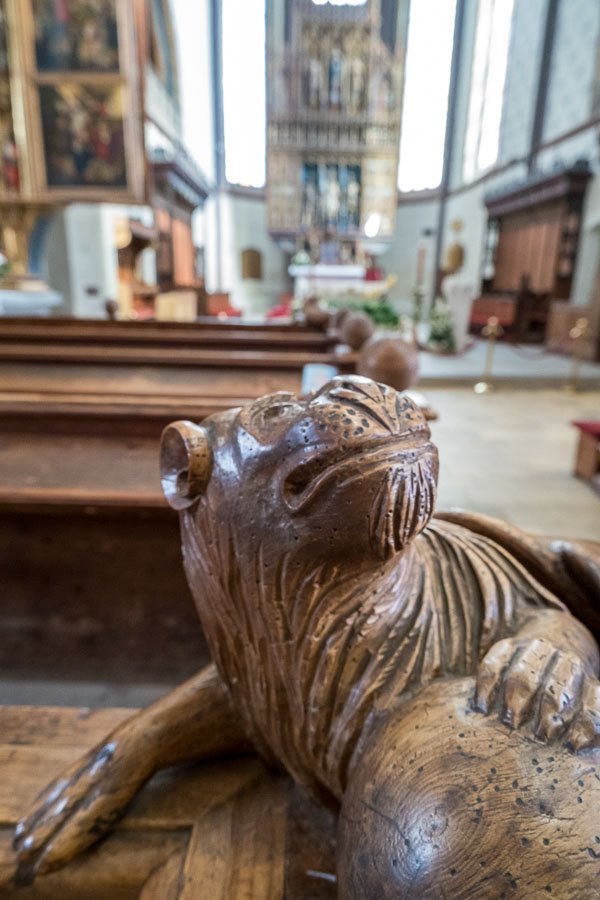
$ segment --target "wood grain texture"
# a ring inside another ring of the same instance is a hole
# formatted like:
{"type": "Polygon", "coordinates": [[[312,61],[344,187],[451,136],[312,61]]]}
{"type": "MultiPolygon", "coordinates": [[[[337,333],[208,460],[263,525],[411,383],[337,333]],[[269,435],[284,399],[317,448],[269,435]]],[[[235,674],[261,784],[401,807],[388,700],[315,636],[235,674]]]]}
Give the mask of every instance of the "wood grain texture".
{"type": "Polygon", "coordinates": [[[501,727],[493,718],[482,718],[471,708],[472,683],[465,679],[433,683],[404,709],[401,721],[386,716],[379,726],[376,741],[361,760],[342,807],[339,834],[340,896],[390,898],[406,896],[424,898],[460,897],[465,900],[485,898],[528,898],[557,897],[563,900],[598,897],[600,890],[600,816],[598,808],[600,769],[598,753],[575,755],[553,745],[538,744],[519,731],[501,727]]]}
{"type": "Polygon", "coordinates": [[[39,498],[29,506],[20,505],[0,511],[0,619],[3,636],[0,646],[0,670],[6,678],[28,678],[163,684],[167,690],[189,676],[210,659],[181,564],[181,548],[177,517],[168,509],[94,508],[85,503],[77,506],[57,505],[43,507],[39,498]]]}
{"type": "MultiPolygon", "coordinates": [[[[522,896],[592,897],[599,881],[600,719],[599,651],[586,610],[600,603],[600,548],[559,542],[540,543],[501,522],[459,512],[433,519],[438,462],[427,424],[410,399],[363,377],[338,377],[306,400],[283,391],[199,424],[176,422],[165,431],[162,444],[162,482],[168,501],[180,511],[185,569],[215,665],[122,726],[50,786],[18,828],[20,871],[29,877],[61,866],[112,825],[143,782],[159,767],[253,748],[316,797],[342,811],[336,870],[342,897],[481,897],[490,885],[499,898],[522,887],[522,896]]],[[[281,896],[286,879],[281,861],[285,814],[273,781],[266,782],[262,801],[260,781],[215,811],[215,827],[204,839],[205,819],[198,827],[196,849],[186,864],[193,885],[213,859],[215,871],[229,871],[231,896],[281,896]]]]}
{"type": "Polygon", "coordinates": [[[82,855],[70,867],[38,878],[33,885],[16,887],[12,831],[18,819],[18,808],[30,803],[48,779],[103,737],[105,733],[131,718],[133,711],[116,709],[93,711],[72,709],[12,707],[0,709],[0,896],[63,900],[140,898],[144,900],[180,900],[184,897],[195,900],[236,897],[277,898],[284,895],[291,900],[331,898],[331,881],[321,878],[323,867],[330,874],[334,865],[335,819],[309,803],[285,778],[270,775],[256,757],[170,769],[152,779],[139,795],[110,838],[82,855]]]}

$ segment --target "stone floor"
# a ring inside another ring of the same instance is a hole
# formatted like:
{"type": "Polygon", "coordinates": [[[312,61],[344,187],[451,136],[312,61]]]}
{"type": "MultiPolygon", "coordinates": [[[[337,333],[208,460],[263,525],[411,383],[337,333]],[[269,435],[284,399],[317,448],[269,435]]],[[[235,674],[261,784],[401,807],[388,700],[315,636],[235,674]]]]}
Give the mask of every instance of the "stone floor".
{"type": "MultiPolygon", "coordinates": [[[[431,424],[433,438],[439,447],[441,464],[438,507],[457,506],[497,516],[533,532],[600,540],[600,495],[571,475],[578,433],[570,424],[573,419],[600,418],[600,390],[570,394],[554,389],[519,390],[503,388],[486,395],[475,395],[470,387],[440,389],[426,388],[426,395],[439,414],[439,420],[431,424]]],[[[0,681],[0,704],[29,703],[93,706],[144,706],[164,691],[164,686],[103,683],[68,683],[53,681],[0,681]]]]}
{"type": "Polygon", "coordinates": [[[459,506],[502,518],[533,532],[600,540],[600,497],[586,484],[574,478],[572,472],[578,433],[569,423],[574,419],[600,419],[600,390],[571,394],[557,390],[537,390],[533,391],[500,389],[491,394],[477,395],[466,389],[426,390],[426,395],[439,414],[439,420],[431,424],[433,437],[439,448],[441,464],[438,503],[440,507],[459,506]]]}
{"type": "MultiPolygon", "coordinates": [[[[494,349],[492,370],[494,378],[500,383],[524,386],[558,386],[570,381],[572,361],[570,357],[547,352],[543,346],[522,346],[499,342],[494,349]]],[[[448,355],[425,352],[419,353],[420,385],[429,387],[444,384],[461,385],[480,380],[484,371],[487,351],[487,342],[477,338],[464,352],[456,355],[448,355]]],[[[587,387],[600,389],[600,364],[584,362],[580,367],[580,379],[587,387]]]]}

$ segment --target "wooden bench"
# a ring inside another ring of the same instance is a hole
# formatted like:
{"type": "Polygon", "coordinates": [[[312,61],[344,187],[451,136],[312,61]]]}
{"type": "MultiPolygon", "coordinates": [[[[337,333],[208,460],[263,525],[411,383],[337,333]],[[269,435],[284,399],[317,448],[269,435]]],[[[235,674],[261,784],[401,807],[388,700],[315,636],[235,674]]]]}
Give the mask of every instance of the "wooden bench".
{"type": "Polygon", "coordinates": [[[508,329],[512,327],[514,323],[516,315],[516,300],[512,297],[505,297],[490,295],[484,295],[474,300],[470,318],[470,323],[472,330],[480,330],[486,326],[490,317],[496,317],[503,328],[508,329]]]}
{"type": "Polygon", "coordinates": [[[600,421],[575,421],[571,423],[579,430],[579,438],[574,467],[574,475],[590,483],[600,490],[600,480],[598,476],[600,472],[600,421]]]}
{"type": "MultiPolygon", "coordinates": [[[[150,364],[61,359],[61,346],[53,344],[54,359],[0,359],[0,578],[3,588],[0,594],[0,671],[8,677],[43,678],[46,671],[71,680],[144,680],[169,686],[189,676],[207,660],[207,650],[183,572],[178,521],[163,499],[158,472],[158,447],[161,430],[170,422],[184,418],[199,421],[211,414],[250,402],[257,397],[278,390],[300,391],[304,364],[315,355],[321,364],[327,354],[252,352],[240,360],[235,353],[210,351],[216,365],[150,364]]],[[[76,347],[85,356],[98,347],[76,347]]]]}
{"type": "Polygon", "coordinates": [[[318,354],[332,352],[338,341],[336,333],[305,327],[262,325],[228,325],[220,327],[204,323],[142,322],[49,318],[41,320],[1,317],[0,322],[0,356],[18,347],[23,354],[26,347],[32,345],[32,351],[40,345],[60,346],[66,354],[73,348],[91,347],[105,350],[137,350],[137,359],[142,349],[164,350],[155,357],[159,361],[166,352],[198,350],[209,351],[222,350],[273,351],[318,354]]]}
{"type": "Polygon", "coordinates": [[[11,847],[13,830],[19,818],[49,781],[101,739],[133,711],[124,709],[90,710],[62,708],[0,707],[0,897],[45,898],[49,900],[172,900],[231,900],[245,896],[254,900],[325,900],[336,897],[334,858],[335,817],[311,804],[287,778],[269,773],[255,757],[172,770],[154,778],[138,796],[126,816],[108,838],[63,869],[39,878],[32,887],[15,887],[15,858],[11,847]]]}

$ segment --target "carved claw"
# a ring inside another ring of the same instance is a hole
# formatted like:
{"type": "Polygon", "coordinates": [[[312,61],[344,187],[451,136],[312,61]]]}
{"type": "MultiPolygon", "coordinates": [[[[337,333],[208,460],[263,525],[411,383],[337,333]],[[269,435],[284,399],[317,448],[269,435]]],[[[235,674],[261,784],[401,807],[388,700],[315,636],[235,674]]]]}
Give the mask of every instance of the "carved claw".
{"type": "Polygon", "coordinates": [[[526,642],[515,639],[505,639],[494,645],[483,659],[478,673],[475,702],[475,708],[486,715],[496,711],[503,722],[513,728],[526,729],[539,739],[547,742],[554,741],[565,735],[573,721],[579,723],[569,739],[573,746],[590,746],[591,732],[600,733],[600,716],[596,720],[593,712],[583,713],[583,709],[598,710],[600,697],[588,691],[590,702],[585,707],[584,688],[590,680],[585,673],[585,665],[578,656],[555,648],[549,640],[537,639],[526,642]]]}
{"type": "Polygon", "coordinates": [[[36,800],[32,812],[20,821],[15,830],[13,846],[18,858],[16,881],[20,885],[31,884],[36,876],[61,867],[96,841],[119,819],[135,794],[151,773],[146,772],[138,754],[124,751],[116,741],[108,741],[93,750],[53,782],[36,800]]]}
{"type": "Polygon", "coordinates": [[[513,659],[519,652],[521,648],[512,640],[507,639],[496,642],[490,649],[482,661],[478,670],[476,687],[475,708],[486,715],[490,713],[494,707],[503,681],[504,674],[508,670],[513,659]]]}
{"type": "Polygon", "coordinates": [[[600,682],[593,678],[586,677],[584,685],[582,704],[575,717],[568,738],[568,743],[576,752],[600,747],[600,682]]]}

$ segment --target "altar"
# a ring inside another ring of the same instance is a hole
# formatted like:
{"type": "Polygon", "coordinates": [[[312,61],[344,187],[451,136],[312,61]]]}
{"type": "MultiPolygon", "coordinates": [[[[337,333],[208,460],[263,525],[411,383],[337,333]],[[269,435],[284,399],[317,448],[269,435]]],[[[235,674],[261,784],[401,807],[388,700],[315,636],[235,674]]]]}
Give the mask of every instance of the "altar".
{"type": "Polygon", "coordinates": [[[289,275],[294,279],[294,296],[297,301],[302,301],[313,295],[320,299],[353,293],[362,293],[366,287],[372,286],[372,283],[366,284],[365,279],[366,269],[363,265],[349,264],[291,264],[288,270],[289,275]]]}

